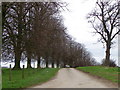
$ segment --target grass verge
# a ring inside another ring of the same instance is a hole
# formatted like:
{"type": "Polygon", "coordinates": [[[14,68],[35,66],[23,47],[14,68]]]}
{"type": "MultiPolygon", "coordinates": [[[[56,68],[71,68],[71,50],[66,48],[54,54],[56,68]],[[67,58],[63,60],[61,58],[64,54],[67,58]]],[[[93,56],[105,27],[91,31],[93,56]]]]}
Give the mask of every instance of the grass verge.
{"type": "Polygon", "coordinates": [[[9,69],[3,69],[2,72],[2,87],[3,89],[8,88],[24,88],[34,85],[39,84],[45,82],[49,80],[54,76],[55,76],[59,69],[60,68],[47,68],[43,69],[39,68],[40,69],[34,69],[30,68],[28,69],[24,69],[24,79],[22,79],[22,70],[12,70],[12,79],[13,80],[9,81],[9,69]]]}
{"type": "Polygon", "coordinates": [[[76,69],[86,72],[99,77],[112,81],[112,82],[116,83],[120,82],[120,80],[118,80],[118,75],[120,72],[119,71],[120,69],[117,67],[110,67],[96,66],[90,66],[86,67],[77,67],[76,69]]]}

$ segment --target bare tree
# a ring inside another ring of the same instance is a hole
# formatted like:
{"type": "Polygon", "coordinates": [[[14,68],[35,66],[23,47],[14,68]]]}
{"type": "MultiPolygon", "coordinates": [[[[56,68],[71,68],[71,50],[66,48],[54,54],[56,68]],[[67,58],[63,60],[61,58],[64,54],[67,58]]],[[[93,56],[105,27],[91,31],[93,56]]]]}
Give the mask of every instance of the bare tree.
{"type": "Polygon", "coordinates": [[[90,22],[95,30],[95,33],[99,34],[101,37],[100,41],[103,43],[105,43],[106,47],[106,51],[105,64],[107,66],[109,66],[110,56],[110,50],[113,43],[113,40],[120,31],[118,28],[119,25],[120,27],[120,24],[118,20],[120,19],[120,1],[118,0],[99,0],[96,2],[96,6],[94,10],[90,13],[89,12],[87,19],[88,17],[89,24],[90,22]]]}
{"type": "Polygon", "coordinates": [[[31,63],[34,59],[38,61],[38,67],[40,67],[41,58],[44,58],[43,62],[47,63],[45,64],[47,68],[51,62],[52,68],[56,64],[58,68],[60,65],[64,67],[69,64],[71,67],[80,66],[84,66],[93,65],[94,60],[92,60],[92,56],[90,54],[84,47],[82,44],[75,42],[75,40],[66,32],[67,28],[65,27],[63,23],[63,19],[60,13],[62,8],[63,10],[65,6],[66,8],[66,4],[59,2],[23,2],[25,3],[19,2],[12,2],[10,3],[3,3],[3,9],[2,7],[3,13],[3,23],[3,35],[2,37],[3,41],[2,56],[6,58],[6,57],[10,59],[15,59],[15,69],[20,69],[20,59],[24,60],[24,56],[26,60],[26,57],[28,62],[27,65],[29,69],[31,67],[31,63]]]}
{"type": "Polygon", "coordinates": [[[20,62],[22,53],[24,50],[25,42],[24,44],[25,39],[24,37],[26,30],[25,32],[26,21],[25,23],[25,18],[27,14],[27,9],[25,9],[26,7],[26,3],[8,3],[4,2],[3,4],[3,8],[2,9],[4,13],[3,14],[3,26],[2,31],[3,31],[2,35],[4,36],[2,36],[3,42],[3,47],[5,50],[5,46],[9,48],[6,48],[6,50],[11,51],[8,49],[10,49],[14,52],[15,58],[14,56],[15,60],[15,67],[13,68],[18,69],[20,69],[20,62]]]}

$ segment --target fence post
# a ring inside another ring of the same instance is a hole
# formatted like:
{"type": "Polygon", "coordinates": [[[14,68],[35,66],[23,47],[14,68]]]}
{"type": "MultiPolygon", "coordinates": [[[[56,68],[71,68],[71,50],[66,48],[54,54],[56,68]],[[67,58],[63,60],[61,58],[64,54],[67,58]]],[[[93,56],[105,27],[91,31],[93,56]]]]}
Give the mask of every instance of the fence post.
{"type": "Polygon", "coordinates": [[[34,74],[36,72],[35,65],[35,61],[34,64],[34,74]]]}
{"type": "Polygon", "coordinates": [[[12,79],[11,72],[11,65],[10,63],[9,72],[9,81],[13,80],[12,79]]]}
{"type": "Polygon", "coordinates": [[[35,61],[34,63],[34,70],[35,68],[35,61]]]}
{"type": "Polygon", "coordinates": [[[24,79],[24,66],[23,64],[22,75],[22,79],[24,79]]]}

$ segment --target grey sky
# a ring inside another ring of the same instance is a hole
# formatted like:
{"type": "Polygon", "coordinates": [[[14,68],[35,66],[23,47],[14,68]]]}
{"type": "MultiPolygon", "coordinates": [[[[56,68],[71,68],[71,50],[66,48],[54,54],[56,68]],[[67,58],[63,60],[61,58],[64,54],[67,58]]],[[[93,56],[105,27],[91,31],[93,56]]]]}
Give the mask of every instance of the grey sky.
{"type": "MultiPolygon", "coordinates": [[[[69,4],[68,7],[68,9],[71,11],[64,11],[62,14],[64,19],[64,23],[68,30],[68,33],[76,39],[76,41],[84,44],[88,51],[90,51],[95,59],[99,62],[101,62],[101,58],[102,60],[105,56],[105,49],[104,49],[102,44],[99,42],[97,42],[99,37],[100,37],[100,36],[96,34],[95,36],[92,32],[94,31],[94,30],[91,25],[87,22],[86,16],[95,6],[95,2],[98,0],[75,0],[77,1],[69,0],[61,0],[67,2],[69,4]]],[[[111,58],[114,59],[118,60],[118,46],[116,41],[116,45],[115,43],[114,46],[111,50],[111,58]]],[[[117,37],[116,40],[117,41],[117,37]]],[[[117,64],[117,61],[116,62],[117,64]]]]}

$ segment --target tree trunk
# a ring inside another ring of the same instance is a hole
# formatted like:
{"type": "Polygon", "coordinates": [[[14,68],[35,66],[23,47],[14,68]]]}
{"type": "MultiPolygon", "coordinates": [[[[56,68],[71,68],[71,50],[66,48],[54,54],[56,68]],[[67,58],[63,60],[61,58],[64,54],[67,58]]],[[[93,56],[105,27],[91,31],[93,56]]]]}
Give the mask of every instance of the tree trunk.
{"type": "Polygon", "coordinates": [[[19,50],[16,50],[15,53],[15,65],[13,69],[21,69],[20,66],[21,54],[19,50]]]}
{"type": "Polygon", "coordinates": [[[105,62],[105,66],[109,66],[110,62],[110,43],[107,43],[106,46],[106,51],[105,62]]]}
{"type": "Polygon", "coordinates": [[[28,59],[27,68],[32,68],[31,65],[31,59],[28,55],[28,59]]]}
{"type": "Polygon", "coordinates": [[[52,62],[52,68],[54,68],[54,62],[52,62]]]}
{"type": "Polygon", "coordinates": [[[46,68],[50,68],[48,66],[48,59],[46,59],[46,68]]]}
{"type": "Polygon", "coordinates": [[[38,61],[37,68],[40,68],[40,57],[38,55],[38,61]]]}
{"type": "Polygon", "coordinates": [[[63,67],[66,68],[66,64],[64,63],[63,67]]]}
{"type": "Polygon", "coordinates": [[[58,69],[59,67],[59,61],[57,61],[56,66],[58,69]]]}
{"type": "Polygon", "coordinates": [[[17,39],[16,43],[18,44],[14,46],[15,58],[15,65],[13,69],[20,69],[20,63],[22,51],[21,52],[22,39],[22,24],[23,26],[22,20],[22,16],[23,12],[22,14],[22,8],[23,8],[21,3],[19,3],[20,5],[20,10],[18,16],[18,29],[17,27],[18,31],[18,35],[16,39],[17,39]]]}

